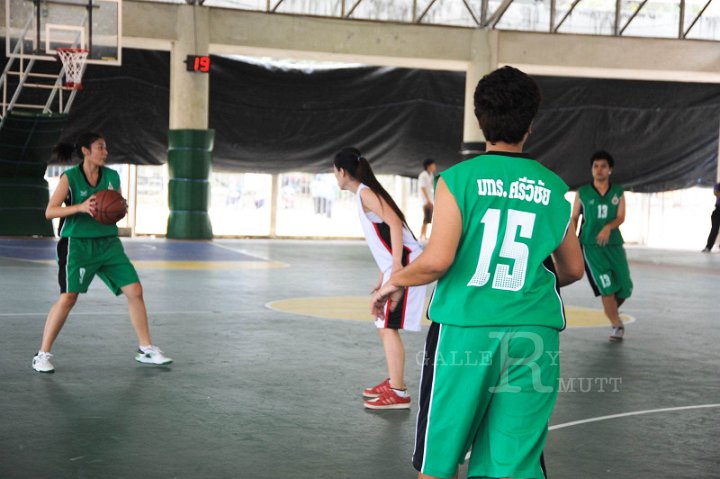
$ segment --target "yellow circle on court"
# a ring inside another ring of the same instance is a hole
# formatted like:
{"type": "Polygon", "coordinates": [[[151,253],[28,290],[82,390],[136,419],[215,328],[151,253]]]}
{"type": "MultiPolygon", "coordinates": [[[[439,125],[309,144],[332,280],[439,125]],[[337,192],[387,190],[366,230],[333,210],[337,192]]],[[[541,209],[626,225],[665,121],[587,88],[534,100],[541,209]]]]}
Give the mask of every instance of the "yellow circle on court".
{"type": "MultiPolygon", "coordinates": [[[[334,296],[330,297],[303,297],[274,301],[267,304],[270,309],[287,313],[330,319],[373,321],[374,317],[369,313],[370,301],[369,296],[334,296]]],[[[575,328],[609,326],[609,322],[602,310],[590,308],[571,306],[565,306],[568,328],[575,328]]],[[[626,323],[634,322],[634,318],[628,315],[622,314],[621,319],[626,323]]]]}

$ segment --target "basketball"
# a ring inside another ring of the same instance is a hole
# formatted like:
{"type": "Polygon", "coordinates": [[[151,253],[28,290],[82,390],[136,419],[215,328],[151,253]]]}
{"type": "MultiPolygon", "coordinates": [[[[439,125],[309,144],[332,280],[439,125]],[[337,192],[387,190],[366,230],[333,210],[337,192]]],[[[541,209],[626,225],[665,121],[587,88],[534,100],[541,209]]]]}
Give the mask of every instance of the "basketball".
{"type": "Polygon", "coordinates": [[[127,211],[127,207],[126,202],[122,195],[116,191],[112,190],[102,190],[95,194],[96,203],[95,204],[95,220],[103,224],[112,225],[116,223],[126,215],[127,211]]]}

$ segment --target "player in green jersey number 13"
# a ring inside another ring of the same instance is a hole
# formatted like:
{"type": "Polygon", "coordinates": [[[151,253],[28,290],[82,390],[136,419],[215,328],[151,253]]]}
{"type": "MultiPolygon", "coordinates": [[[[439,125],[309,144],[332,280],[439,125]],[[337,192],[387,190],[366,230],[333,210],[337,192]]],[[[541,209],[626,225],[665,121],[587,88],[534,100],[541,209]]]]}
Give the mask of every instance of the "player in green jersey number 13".
{"type": "Polygon", "coordinates": [[[596,296],[601,296],[604,310],[612,326],[610,341],[619,341],[623,339],[625,329],[619,315],[618,308],[632,293],[633,286],[623,245],[623,239],[619,229],[625,218],[625,200],[622,187],[609,181],[614,165],[614,158],[607,151],[597,151],[590,159],[593,181],[579,188],[574,202],[572,215],[573,225],[576,231],[579,218],[582,214],[583,219],[579,235],[583,251],[588,279],[596,296]]]}

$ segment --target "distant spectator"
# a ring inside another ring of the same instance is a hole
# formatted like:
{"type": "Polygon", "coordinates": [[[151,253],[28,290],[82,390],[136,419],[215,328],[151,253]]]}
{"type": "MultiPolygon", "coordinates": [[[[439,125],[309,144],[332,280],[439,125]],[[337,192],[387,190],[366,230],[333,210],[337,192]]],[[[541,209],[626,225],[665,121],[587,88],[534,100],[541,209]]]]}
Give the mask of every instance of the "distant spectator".
{"type": "Polygon", "coordinates": [[[714,245],[717,238],[720,227],[720,183],[717,183],[714,187],[714,194],[716,198],[715,208],[711,216],[711,230],[707,240],[706,246],[703,252],[709,253],[712,249],[714,245]]]}
{"type": "Polygon", "coordinates": [[[418,178],[418,185],[420,197],[423,202],[423,222],[420,233],[420,240],[426,240],[428,225],[432,222],[433,210],[434,186],[434,174],[437,168],[434,160],[429,158],[423,162],[423,169],[418,178]]]}
{"type": "Polygon", "coordinates": [[[320,173],[315,176],[310,184],[310,194],[313,200],[314,212],[316,214],[321,214],[322,210],[322,194],[323,184],[320,173]]]}
{"type": "Polygon", "coordinates": [[[337,195],[338,191],[337,183],[333,175],[327,174],[322,175],[323,186],[321,190],[323,209],[323,213],[327,218],[331,218],[333,203],[337,195]]]}

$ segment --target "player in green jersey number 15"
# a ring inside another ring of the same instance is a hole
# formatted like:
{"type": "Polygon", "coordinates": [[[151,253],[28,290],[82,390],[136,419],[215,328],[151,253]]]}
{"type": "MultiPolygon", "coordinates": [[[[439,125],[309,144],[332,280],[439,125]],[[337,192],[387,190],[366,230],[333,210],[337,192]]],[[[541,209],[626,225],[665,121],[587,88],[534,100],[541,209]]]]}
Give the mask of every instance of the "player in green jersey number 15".
{"type": "Polygon", "coordinates": [[[373,297],[372,312],[380,315],[386,300],[396,301],[401,288],[438,281],[428,313],[431,323],[425,347],[413,463],[421,478],[456,478],[458,465],[471,447],[468,477],[545,478],[541,459],[550,417],[557,395],[560,362],[546,360],[559,354],[559,332],[566,324],[558,287],[575,281],[583,276],[582,256],[576,235],[569,230],[571,205],[564,197],[569,188],[557,175],[521,152],[540,102],[540,89],[530,77],[513,67],[503,67],[481,78],[474,93],[475,113],[486,140],[487,153],[455,165],[440,174],[436,184],[435,227],[424,252],[413,262],[393,275],[373,297]],[[467,357],[479,351],[487,352],[487,356],[467,357]]]}

